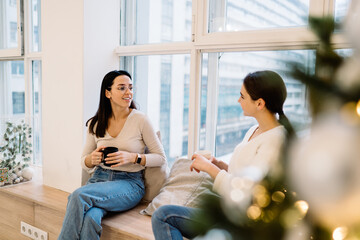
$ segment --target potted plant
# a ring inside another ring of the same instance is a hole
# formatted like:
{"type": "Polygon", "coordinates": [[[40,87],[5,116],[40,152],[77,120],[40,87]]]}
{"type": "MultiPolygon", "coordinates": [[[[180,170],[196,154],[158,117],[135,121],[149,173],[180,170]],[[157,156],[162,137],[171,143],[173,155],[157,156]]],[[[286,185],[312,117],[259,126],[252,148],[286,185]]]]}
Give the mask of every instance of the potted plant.
{"type": "Polygon", "coordinates": [[[6,122],[6,127],[5,131],[3,135],[3,142],[0,148],[0,169],[2,173],[2,185],[7,183],[9,184],[18,183],[26,180],[30,180],[32,176],[28,179],[23,177],[22,170],[29,166],[28,163],[31,160],[32,148],[31,138],[32,134],[32,128],[26,123],[22,120],[20,124],[10,122],[6,122]]]}

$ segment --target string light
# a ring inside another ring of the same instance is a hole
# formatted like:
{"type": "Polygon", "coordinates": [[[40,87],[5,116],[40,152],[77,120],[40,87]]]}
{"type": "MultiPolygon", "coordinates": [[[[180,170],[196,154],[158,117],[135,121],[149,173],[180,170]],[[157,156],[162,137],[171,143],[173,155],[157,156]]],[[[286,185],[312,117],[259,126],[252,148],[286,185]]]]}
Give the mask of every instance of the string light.
{"type": "Polygon", "coordinates": [[[360,118],[360,99],[357,103],[356,108],[357,114],[360,118]]]}
{"type": "Polygon", "coordinates": [[[253,192],[254,198],[254,199],[257,204],[258,205],[263,208],[269,205],[271,200],[267,190],[264,186],[260,185],[256,185],[254,188],[254,194],[253,192]]]}
{"type": "Polygon", "coordinates": [[[334,240],[341,240],[345,239],[348,233],[348,229],[345,227],[339,227],[334,230],[332,235],[334,240]]]}
{"type": "Polygon", "coordinates": [[[280,203],[285,199],[285,195],[284,193],[280,191],[277,191],[273,193],[272,196],[272,200],[276,202],[280,203]]]}
{"type": "Polygon", "coordinates": [[[253,205],[249,207],[247,211],[247,215],[250,219],[254,220],[258,219],[261,215],[262,211],[261,210],[258,206],[254,205],[253,205]]]}
{"type": "Polygon", "coordinates": [[[302,217],[304,217],[306,214],[309,208],[309,206],[307,202],[302,200],[298,200],[300,201],[296,201],[294,205],[295,205],[295,206],[300,212],[302,217]]]}

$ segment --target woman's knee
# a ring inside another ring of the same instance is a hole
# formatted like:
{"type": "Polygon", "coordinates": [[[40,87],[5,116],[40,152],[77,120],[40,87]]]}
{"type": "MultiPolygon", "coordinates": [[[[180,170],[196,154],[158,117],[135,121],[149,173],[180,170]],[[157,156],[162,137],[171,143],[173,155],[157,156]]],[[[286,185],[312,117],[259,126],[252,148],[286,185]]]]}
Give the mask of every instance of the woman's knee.
{"type": "Polygon", "coordinates": [[[163,221],[164,223],[170,214],[174,213],[174,206],[170,205],[163,205],[165,206],[161,206],[157,209],[155,211],[152,215],[152,222],[158,222],[163,221]]]}
{"type": "Polygon", "coordinates": [[[86,188],[82,187],[80,187],[70,194],[68,198],[68,202],[75,202],[79,201],[83,202],[87,202],[86,199],[90,196],[86,188]]]}
{"type": "Polygon", "coordinates": [[[83,193],[82,188],[79,188],[77,189],[69,195],[68,200],[70,200],[79,199],[82,195],[83,193]]]}

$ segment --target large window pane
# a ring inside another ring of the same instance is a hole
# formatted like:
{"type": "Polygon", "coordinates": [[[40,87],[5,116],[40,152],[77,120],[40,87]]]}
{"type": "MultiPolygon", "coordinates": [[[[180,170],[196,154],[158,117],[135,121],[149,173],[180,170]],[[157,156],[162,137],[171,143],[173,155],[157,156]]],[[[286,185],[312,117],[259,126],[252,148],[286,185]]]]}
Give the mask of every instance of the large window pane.
{"type": "Polygon", "coordinates": [[[1,116],[12,117],[20,118],[25,116],[25,91],[24,68],[24,61],[0,61],[0,114],[1,116]]]}
{"type": "Polygon", "coordinates": [[[6,128],[6,122],[12,122],[10,123],[20,124],[22,120],[27,122],[30,120],[25,117],[25,91],[24,68],[24,61],[0,61],[0,145],[3,145],[3,138],[6,128]]]}
{"type": "Polygon", "coordinates": [[[33,133],[31,141],[33,141],[33,158],[35,164],[41,164],[41,86],[41,61],[32,61],[32,91],[31,98],[27,97],[28,92],[26,90],[24,72],[24,61],[0,61],[0,146],[6,125],[6,122],[11,122],[19,125],[23,120],[32,127],[33,133]],[[27,112],[26,105],[27,98],[32,101],[32,113],[27,112]]]}
{"type": "Polygon", "coordinates": [[[189,101],[189,87],[190,55],[163,55],[147,56],[127,57],[121,58],[125,68],[133,72],[134,86],[134,98],[138,106],[140,111],[146,113],[151,120],[156,130],[160,130],[162,143],[164,147],[166,155],[170,164],[178,157],[183,155],[187,155],[188,143],[188,123],[189,101]]]}
{"type": "Polygon", "coordinates": [[[252,118],[244,116],[238,100],[243,79],[248,73],[261,70],[273,70],[280,74],[283,78],[287,87],[288,95],[284,107],[284,111],[298,132],[307,128],[310,121],[306,101],[306,95],[305,86],[298,81],[294,80],[288,73],[290,69],[288,62],[291,61],[298,62],[306,66],[309,71],[314,71],[314,52],[310,50],[293,50],[289,51],[273,51],[251,52],[219,53],[215,58],[218,61],[212,61],[212,54],[203,54],[203,69],[202,86],[200,150],[212,145],[207,141],[215,141],[215,149],[208,150],[215,150],[215,156],[225,159],[229,158],[235,147],[242,139],[249,128],[257,122],[252,118]],[[215,108],[217,119],[216,117],[215,140],[205,136],[211,127],[206,125],[212,124],[213,120],[209,119],[209,108],[215,108]],[[218,77],[217,84],[217,91],[210,91],[210,84],[215,84],[209,80],[214,73],[210,72],[216,67],[218,77]],[[217,102],[216,106],[209,105],[213,98],[216,93],[217,102]]]}
{"type": "Polygon", "coordinates": [[[281,1],[273,0],[261,1],[239,0],[209,0],[209,21],[208,32],[238,31],[275,28],[284,27],[294,27],[307,25],[307,20],[309,13],[309,0],[287,0],[281,1]]]}
{"type": "Polygon", "coordinates": [[[192,0],[179,0],[173,1],[169,0],[149,1],[142,1],[138,0],[130,1],[123,0],[121,3],[121,45],[130,45],[167,42],[184,41],[190,41],[191,38],[192,0]]]}
{"type": "Polygon", "coordinates": [[[18,30],[17,26],[18,24],[17,7],[17,3],[16,1],[8,0],[1,0],[0,3],[0,49],[18,48],[18,30]]]}

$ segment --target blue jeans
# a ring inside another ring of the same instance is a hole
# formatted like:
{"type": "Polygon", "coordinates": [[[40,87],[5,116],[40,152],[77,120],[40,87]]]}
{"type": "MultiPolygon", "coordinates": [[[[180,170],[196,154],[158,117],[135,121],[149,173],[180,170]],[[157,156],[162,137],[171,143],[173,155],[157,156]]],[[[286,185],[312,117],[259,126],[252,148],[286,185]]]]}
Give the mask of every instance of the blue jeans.
{"type": "Polygon", "coordinates": [[[76,240],[80,239],[87,240],[94,240],[99,239],[102,231],[101,221],[107,212],[120,212],[128,210],[136,206],[144,196],[145,188],[143,178],[143,171],[135,172],[126,172],[109,170],[98,167],[91,178],[88,180],[87,184],[74,191],[68,198],[67,208],[61,232],[58,238],[60,240],[76,240]]]}
{"type": "Polygon", "coordinates": [[[191,223],[195,222],[192,219],[193,215],[200,211],[199,209],[180,206],[172,205],[164,205],[159,208],[153,213],[152,218],[152,227],[154,235],[156,240],[183,240],[183,237],[190,238],[194,238],[197,234],[195,230],[191,228],[191,223]]]}

